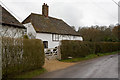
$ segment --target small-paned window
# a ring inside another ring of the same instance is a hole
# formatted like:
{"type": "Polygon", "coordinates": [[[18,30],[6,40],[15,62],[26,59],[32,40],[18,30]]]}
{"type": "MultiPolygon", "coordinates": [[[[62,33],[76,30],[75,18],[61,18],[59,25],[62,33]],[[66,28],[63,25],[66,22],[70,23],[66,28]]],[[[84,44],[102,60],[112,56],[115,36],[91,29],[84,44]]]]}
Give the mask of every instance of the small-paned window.
{"type": "Polygon", "coordinates": [[[52,41],[59,41],[59,35],[57,34],[52,34],[52,41]]]}

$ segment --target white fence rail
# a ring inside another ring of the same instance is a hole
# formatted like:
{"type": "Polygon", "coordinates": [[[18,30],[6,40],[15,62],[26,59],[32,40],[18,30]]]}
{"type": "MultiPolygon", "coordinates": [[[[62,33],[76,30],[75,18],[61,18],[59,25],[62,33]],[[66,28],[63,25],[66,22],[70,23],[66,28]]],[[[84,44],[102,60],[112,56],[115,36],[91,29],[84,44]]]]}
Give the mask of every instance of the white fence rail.
{"type": "Polygon", "coordinates": [[[60,51],[59,47],[55,48],[51,48],[43,50],[45,51],[45,56],[47,60],[56,59],[61,59],[60,51]]]}

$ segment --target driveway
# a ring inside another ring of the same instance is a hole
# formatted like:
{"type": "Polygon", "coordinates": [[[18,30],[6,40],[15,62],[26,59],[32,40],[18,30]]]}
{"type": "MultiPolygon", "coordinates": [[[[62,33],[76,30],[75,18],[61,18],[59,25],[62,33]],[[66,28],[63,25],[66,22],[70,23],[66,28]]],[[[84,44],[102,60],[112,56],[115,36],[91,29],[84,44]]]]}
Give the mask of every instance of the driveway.
{"type": "Polygon", "coordinates": [[[73,65],[78,64],[76,63],[69,63],[63,62],[56,60],[52,59],[54,60],[45,60],[45,63],[43,67],[44,68],[49,72],[52,72],[57,70],[64,69],[73,65]]]}
{"type": "Polygon", "coordinates": [[[84,61],[74,65],[70,67],[64,69],[51,72],[46,73],[39,76],[36,78],[118,78],[118,55],[108,55],[110,56],[106,56],[94,59],[88,61],[84,61]]]}

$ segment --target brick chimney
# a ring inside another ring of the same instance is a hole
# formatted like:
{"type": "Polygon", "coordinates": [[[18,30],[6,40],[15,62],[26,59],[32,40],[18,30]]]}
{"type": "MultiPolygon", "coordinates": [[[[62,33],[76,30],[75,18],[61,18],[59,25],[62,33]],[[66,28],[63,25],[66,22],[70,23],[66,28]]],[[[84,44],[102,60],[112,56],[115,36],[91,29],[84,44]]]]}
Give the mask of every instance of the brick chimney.
{"type": "Polygon", "coordinates": [[[48,5],[44,3],[42,6],[42,15],[45,15],[43,16],[48,17],[49,7],[48,5]]]}

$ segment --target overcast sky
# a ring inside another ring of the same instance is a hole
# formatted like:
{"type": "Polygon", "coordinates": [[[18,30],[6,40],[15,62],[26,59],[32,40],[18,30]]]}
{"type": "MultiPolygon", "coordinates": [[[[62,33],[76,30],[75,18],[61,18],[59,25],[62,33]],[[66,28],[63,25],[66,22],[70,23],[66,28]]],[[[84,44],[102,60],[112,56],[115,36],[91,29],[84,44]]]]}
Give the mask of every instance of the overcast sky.
{"type": "MultiPolygon", "coordinates": [[[[31,13],[36,13],[41,14],[42,12],[42,5],[43,3],[47,3],[49,6],[49,16],[54,17],[59,19],[63,19],[65,22],[71,26],[75,26],[77,29],[79,26],[83,26],[100,25],[105,25],[116,24],[118,21],[118,6],[111,0],[0,0],[1,1],[5,4],[3,5],[0,3],[4,8],[4,5],[8,7],[6,8],[10,8],[8,9],[14,13],[12,13],[20,22],[22,21],[31,13]],[[17,14],[17,18],[16,16],[17,14]]],[[[117,2],[120,0],[114,0],[117,2]]]]}

